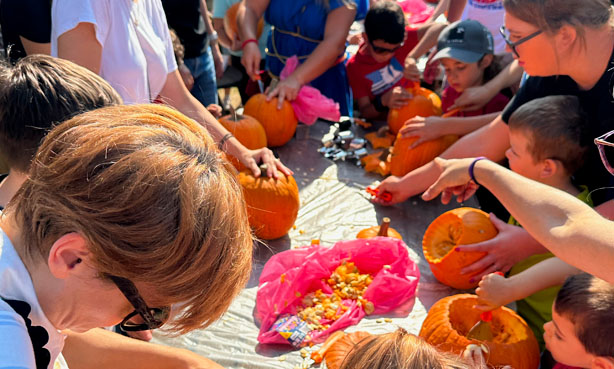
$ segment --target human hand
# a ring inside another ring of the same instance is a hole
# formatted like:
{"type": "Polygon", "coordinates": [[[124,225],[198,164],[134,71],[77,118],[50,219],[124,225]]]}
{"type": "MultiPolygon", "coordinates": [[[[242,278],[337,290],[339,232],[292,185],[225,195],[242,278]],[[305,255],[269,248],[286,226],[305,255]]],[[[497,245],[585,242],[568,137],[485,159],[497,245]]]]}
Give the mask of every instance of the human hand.
{"type": "Polygon", "coordinates": [[[392,109],[395,108],[397,109],[407,105],[408,101],[413,97],[407,90],[400,86],[396,86],[390,90],[383,94],[381,100],[383,105],[388,107],[392,109]]]}
{"type": "Polygon", "coordinates": [[[421,73],[417,65],[416,59],[413,58],[408,56],[405,60],[404,63],[404,71],[403,69],[404,78],[414,81],[419,81],[421,76],[421,73]]]}
{"type": "Polygon", "coordinates": [[[497,93],[493,93],[487,86],[483,85],[482,86],[470,87],[464,90],[463,92],[454,102],[449,108],[449,110],[459,108],[464,111],[471,111],[476,110],[481,108],[494,98],[497,93]]]}
{"type": "Polygon", "coordinates": [[[185,85],[188,90],[191,90],[194,84],[194,79],[190,71],[185,64],[181,64],[178,66],[178,70],[183,81],[185,85]]]}
{"type": "Polygon", "coordinates": [[[221,106],[217,104],[211,104],[207,106],[207,110],[217,119],[217,118],[221,117],[223,110],[221,106]]]}
{"type": "Polygon", "coordinates": [[[271,150],[265,147],[260,149],[250,150],[246,150],[244,154],[239,159],[246,167],[250,169],[256,178],[260,177],[261,171],[258,163],[266,164],[267,168],[267,172],[266,173],[268,177],[279,178],[279,171],[288,176],[293,174],[293,171],[286,167],[280,160],[276,158],[271,150]]]}
{"type": "Polygon", "coordinates": [[[278,100],[277,108],[280,109],[282,108],[284,100],[292,101],[296,99],[297,96],[302,85],[293,75],[291,75],[285,79],[281,81],[273,88],[267,91],[267,101],[269,101],[276,96],[278,100]]]}
{"type": "Polygon", "coordinates": [[[243,48],[243,53],[241,61],[245,68],[246,72],[252,80],[256,80],[259,76],[258,72],[260,67],[261,54],[259,49],[257,43],[253,42],[248,42],[243,48]]]}
{"type": "Polygon", "coordinates": [[[479,186],[472,181],[468,172],[468,168],[474,160],[473,158],[459,159],[449,159],[435,158],[433,162],[441,172],[439,177],[422,195],[422,199],[426,201],[432,200],[441,193],[441,203],[448,204],[453,196],[457,196],[457,200],[460,204],[470,198],[475,192],[479,186]]]}
{"type": "Polygon", "coordinates": [[[483,356],[489,356],[488,348],[484,345],[468,344],[462,354],[462,358],[468,363],[471,368],[481,369],[484,368],[488,368],[486,363],[488,359],[483,356]]]}
{"type": "Polygon", "coordinates": [[[348,35],[347,40],[348,43],[352,45],[359,45],[363,42],[363,38],[361,33],[356,33],[358,34],[354,34],[348,35]]]}
{"type": "Polygon", "coordinates": [[[399,131],[402,137],[420,136],[417,140],[413,143],[410,148],[414,148],[424,142],[441,137],[444,133],[442,132],[443,124],[446,120],[446,118],[436,117],[437,116],[425,117],[417,116],[410,119],[404,123],[403,127],[399,131]]]}
{"type": "Polygon", "coordinates": [[[486,252],[487,254],[477,261],[461,270],[462,274],[470,274],[477,273],[470,280],[471,283],[480,279],[485,275],[499,271],[504,273],[508,271],[518,262],[527,256],[519,247],[527,232],[523,228],[508,224],[498,219],[492,212],[489,217],[494,226],[498,230],[498,234],[494,238],[479,243],[457,246],[455,250],[467,252],[486,252]]]}
{"type": "Polygon", "coordinates": [[[483,276],[476,291],[478,298],[478,304],[474,307],[479,310],[490,311],[516,300],[513,285],[513,280],[505,278],[502,273],[496,272],[483,276]]]}
{"type": "Polygon", "coordinates": [[[385,201],[381,198],[375,197],[371,200],[375,203],[382,205],[391,205],[405,201],[409,196],[404,193],[403,189],[404,189],[403,183],[401,177],[393,176],[389,176],[377,186],[379,193],[389,192],[391,196],[391,201],[385,201]]]}

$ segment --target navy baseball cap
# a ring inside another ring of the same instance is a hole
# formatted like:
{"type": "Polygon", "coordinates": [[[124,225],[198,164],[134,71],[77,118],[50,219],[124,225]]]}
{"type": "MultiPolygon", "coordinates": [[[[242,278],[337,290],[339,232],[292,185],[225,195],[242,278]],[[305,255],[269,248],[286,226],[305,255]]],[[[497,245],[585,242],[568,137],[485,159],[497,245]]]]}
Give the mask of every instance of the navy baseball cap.
{"type": "Polygon", "coordinates": [[[465,63],[472,63],[477,62],[486,54],[494,54],[494,47],[493,36],[487,28],[479,22],[471,19],[458,21],[451,24],[444,29],[438,37],[437,52],[433,59],[436,60],[443,58],[450,58],[458,60],[465,63]]]}

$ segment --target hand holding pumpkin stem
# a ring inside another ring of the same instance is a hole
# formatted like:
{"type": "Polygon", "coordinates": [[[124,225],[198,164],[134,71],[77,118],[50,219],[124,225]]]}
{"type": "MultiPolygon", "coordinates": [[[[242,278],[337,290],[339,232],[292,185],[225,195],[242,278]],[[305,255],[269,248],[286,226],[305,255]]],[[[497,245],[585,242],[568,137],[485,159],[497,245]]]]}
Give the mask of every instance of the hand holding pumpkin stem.
{"type": "Polygon", "coordinates": [[[404,64],[404,71],[403,69],[404,78],[414,81],[419,81],[421,76],[420,70],[418,68],[417,63],[415,58],[409,56],[405,59],[404,64]]]}
{"type": "Polygon", "coordinates": [[[407,90],[400,86],[397,86],[383,94],[381,100],[383,105],[388,107],[392,109],[393,108],[397,109],[407,105],[412,96],[407,90]]]}

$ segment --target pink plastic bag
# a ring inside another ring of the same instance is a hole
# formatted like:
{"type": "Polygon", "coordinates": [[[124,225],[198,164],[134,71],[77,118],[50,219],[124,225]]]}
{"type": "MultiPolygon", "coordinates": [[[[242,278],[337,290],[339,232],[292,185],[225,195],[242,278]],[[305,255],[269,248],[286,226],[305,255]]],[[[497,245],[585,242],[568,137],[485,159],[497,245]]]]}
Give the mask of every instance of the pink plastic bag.
{"type": "MultiPolygon", "coordinates": [[[[258,339],[260,343],[290,344],[277,331],[269,331],[274,322],[282,315],[295,315],[297,306],[301,305],[303,296],[318,289],[330,293],[331,289],[325,281],[344,260],[354,262],[361,273],[370,273],[374,279],[365,292],[363,298],[373,303],[375,309],[373,314],[383,314],[392,311],[414,297],[419,278],[419,271],[415,263],[410,260],[405,242],[397,239],[385,237],[376,238],[341,241],[330,247],[316,245],[282,252],[273,256],[266,264],[261,274],[257,296],[255,317],[261,324],[258,339]]],[[[326,330],[313,333],[311,343],[321,343],[333,332],[358,323],[365,315],[363,308],[356,305],[356,300],[345,300],[351,303],[348,310],[326,330]]]]}
{"type": "MultiPolygon", "coordinates": [[[[311,125],[319,118],[321,118],[337,122],[340,118],[339,104],[333,100],[322,95],[319,90],[313,87],[304,85],[300,89],[296,98],[291,104],[298,120],[304,124],[311,125]]],[[[287,60],[279,78],[283,80],[289,76],[297,67],[299,63],[297,56],[293,56],[287,60]]]]}
{"type": "Polygon", "coordinates": [[[424,22],[433,14],[434,8],[428,5],[422,0],[406,0],[399,2],[399,4],[406,15],[408,20],[408,24],[412,25],[419,24],[424,22]]]}

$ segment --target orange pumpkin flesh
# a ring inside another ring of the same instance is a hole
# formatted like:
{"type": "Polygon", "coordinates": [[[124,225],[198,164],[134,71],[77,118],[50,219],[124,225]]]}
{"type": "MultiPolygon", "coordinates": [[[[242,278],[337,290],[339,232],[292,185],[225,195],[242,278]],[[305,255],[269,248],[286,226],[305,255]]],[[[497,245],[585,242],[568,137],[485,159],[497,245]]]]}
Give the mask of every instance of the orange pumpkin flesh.
{"type": "Polygon", "coordinates": [[[409,147],[419,138],[415,136],[404,138],[399,134],[396,140],[391,154],[390,173],[395,176],[402,176],[430,162],[442,153],[455,142],[459,139],[457,135],[446,135],[436,139],[424,142],[412,149],[409,147]]]}
{"type": "MultiPolygon", "coordinates": [[[[223,19],[224,30],[230,40],[239,39],[238,27],[237,20],[238,11],[240,7],[242,2],[239,1],[228,8],[223,19]]],[[[264,25],[264,18],[260,18],[257,28],[257,38],[259,39],[262,33],[264,25]]]]}
{"type": "MultiPolygon", "coordinates": [[[[267,146],[266,135],[265,131],[261,124],[255,119],[247,115],[241,115],[232,114],[221,117],[218,121],[242,144],[249,149],[259,149],[267,146]]],[[[229,160],[235,167],[238,171],[245,169],[245,166],[239,162],[237,158],[227,154],[229,160]]]]}
{"type": "Polygon", "coordinates": [[[366,332],[359,331],[357,332],[350,333],[339,339],[328,349],[324,355],[326,365],[328,369],[338,369],[349,352],[359,343],[364,339],[373,335],[366,332]]]}
{"type": "Polygon", "coordinates": [[[245,105],[244,110],[244,114],[254,117],[263,127],[266,133],[267,141],[269,146],[274,147],[281,146],[287,143],[293,137],[297,127],[298,121],[291,105],[288,101],[284,101],[281,109],[277,109],[278,99],[274,98],[266,102],[266,95],[262,94],[256,94],[249,99],[245,105]]]}
{"type": "Polygon", "coordinates": [[[407,120],[416,116],[426,117],[436,115],[441,115],[442,111],[440,98],[433,91],[420,87],[415,87],[406,90],[413,96],[409,101],[407,105],[397,109],[390,109],[389,111],[387,120],[390,130],[393,134],[397,134],[407,120]]]}
{"type": "Polygon", "coordinates": [[[464,207],[451,210],[441,215],[430,224],[424,235],[422,244],[425,257],[435,277],[442,283],[458,289],[469,289],[477,286],[480,281],[470,282],[472,275],[461,274],[462,269],[485,256],[485,252],[462,252],[454,251],[455,246],[481,242],[495,237],[498,232],[488,217],[486,213],[478,209],[464,207]]]}
{"type": "Polygon", "coordinates": [[[284,236],[290,229],[293,225],[297,217],[300,204],[298,188],[296,182],[292,176],[285,176],[282,172],[279,179],[270,178],[266,176],[266,166],[261,166],[263,173],[259,178],[255,178],[249,170],[241,171],[238,176],[239,182],[241,184],[247,207],[249,222],[256,236],[262,239],[269,240],[278,238],[284,236]]]}
{"type": "Polygon", "coordinates": [[[419,336],[430,344],[443,351],[461,354],[468,344],[485,344],[488,348],[490,353],[485,355],[490,367],[500,367],[504,365],[510,365],[515,369],[536,369],[539,364],[539,346],[532,331],[523,319],[510,309],[503,307],[493,311],[491,324],[493,335],[493,341],[480,341],[467,339],[465,336],[480,318],[480,311],[473,308],[477,301],[477,296],[469,294],[461,294],[443,298],[432,306],[422,326],[419,336]]]}
{"type": "Polygon", "coordinates": [[[356,238],[372,238],[378,236],[382,236],[396,238],[402,240],[401,235],[394,229],[389,226],[390,222],[389,218],[386,217],[382,219],[382,224],[379,226],[375,226],[361,230],[357,235],[356,238]]]}

